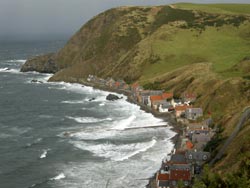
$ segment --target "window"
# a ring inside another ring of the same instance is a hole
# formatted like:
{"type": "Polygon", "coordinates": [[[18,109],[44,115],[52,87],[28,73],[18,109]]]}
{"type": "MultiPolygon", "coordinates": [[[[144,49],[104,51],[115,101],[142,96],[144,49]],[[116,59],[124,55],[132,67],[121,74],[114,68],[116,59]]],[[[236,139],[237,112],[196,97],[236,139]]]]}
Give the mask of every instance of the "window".
{"type": "Polygon", "coordinates": [[[192,154],[189,154],[189,159],[192,160],[192,154]]]}

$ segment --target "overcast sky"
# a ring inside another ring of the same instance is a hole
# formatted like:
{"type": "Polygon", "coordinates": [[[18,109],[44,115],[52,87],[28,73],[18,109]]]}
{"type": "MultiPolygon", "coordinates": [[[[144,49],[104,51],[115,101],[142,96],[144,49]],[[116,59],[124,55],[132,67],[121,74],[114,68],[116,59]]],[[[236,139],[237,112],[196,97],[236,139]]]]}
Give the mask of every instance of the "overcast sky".
{"type": "Polygon", "coordinates": [[[181,2],[212,3],[250,3],[250,0],[199,0],[128,0],[0,0],[0,40],[19,39],[17,40],[38,39],[50,39],[54,38],[61,39],[67,39],[72,35],[87,21],[92,17],[101,12],[110,8],[125,5],[154,5],[169,4],[177,2],[181,2]]]}

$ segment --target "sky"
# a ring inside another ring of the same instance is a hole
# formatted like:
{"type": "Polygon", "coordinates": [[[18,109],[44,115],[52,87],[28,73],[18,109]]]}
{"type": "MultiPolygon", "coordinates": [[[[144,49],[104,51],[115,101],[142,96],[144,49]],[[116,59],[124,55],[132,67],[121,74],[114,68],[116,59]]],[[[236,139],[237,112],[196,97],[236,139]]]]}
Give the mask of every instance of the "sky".
{"type": "Polygon", "coordinates": [[[76,32],[85,23],[94,16],[108,9],[119,6],[126,5],[161,5],[174,3],[178,2],[209,3],[250,3],[250,0],[199,0],[0,0],[0,40],[39,40],[64,39],[66,40],[76,32]]]}

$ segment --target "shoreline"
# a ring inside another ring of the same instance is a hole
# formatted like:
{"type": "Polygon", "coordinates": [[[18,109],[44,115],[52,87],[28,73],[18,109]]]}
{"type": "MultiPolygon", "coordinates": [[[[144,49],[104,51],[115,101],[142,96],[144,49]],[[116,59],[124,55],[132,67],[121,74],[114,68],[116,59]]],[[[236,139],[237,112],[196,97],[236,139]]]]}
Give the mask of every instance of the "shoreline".
{"type": "MultiPolygon", "coordinates": [[[[160,113],[153,110],[142,104],[137,102],[131,95],[131,92],[126,90],[117,89],[113,89],[106,86],[102,86],[92,83],[86,82],[82,80],[81,81],[75,82],[68,82],[71,83],[76,83],[80,84],[84,86],[93,87],[94,89],[98,89],[104,91],[111,92],[119,94],[123,94],[123,95],[127,96],[126,102],[127,101],[128,102],[139,106],[141,110],[142,110],[148,113],[151,113],[154,117],[162,119],[166,124],[166,126],[170,126],[172,131],[176,133],[177,134],[170,139],[171,141],[174,145],[173,149],[177,149],[179,146],[181,140],[180,139],[181,127],[180,123],[177,122],[174,117],[173,114],[167,113],[160,113]]],[[[147,178],[148,180],[148,184],[144,186],[146,187],[144,188],[156,188],[156,182],[155,182],[158,169],[151,177],[147,178]]],[[[162,166],[159,166],[159,170],[161,167],[162,166]]]]}

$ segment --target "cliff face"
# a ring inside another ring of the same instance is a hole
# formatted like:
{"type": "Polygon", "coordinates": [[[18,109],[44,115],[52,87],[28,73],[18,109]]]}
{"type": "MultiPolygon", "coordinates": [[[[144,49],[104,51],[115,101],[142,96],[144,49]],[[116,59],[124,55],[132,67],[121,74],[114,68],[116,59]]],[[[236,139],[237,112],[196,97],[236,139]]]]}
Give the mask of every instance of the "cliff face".
{"type": "Polygon", "coordinates": [[[49,54],[45,55],[36,57],[33,58],[28,60],[21,68],[21,70],[22,72],[35,71],[43,73],[56,73],[59,69],[56,63],[55,62],[54,55],[56,54],[49,54]]]}
{"type": "MultiPolygon", "coordinates": [[[[207,112],[211,112],[216,124],[221,124],[224,128],[223,136],[226,137],[230,135],[244,107],[250,104],[250,68],[249,64],[250,50],[250,5],[206,5],[178,4],[170,6],[146,7],[123,7],[109,10],[93,18],[80,29],[68,42],[63,49],[56,53],[32,58],[26,62],[20,71],[33,71],[55,73],[50,81],[63,81],[78,82],[91,74],[104,78],[109,77],[124,79],[129,83],[137,81],[146,87],[155,89],[159,88],[172,91],[178,96],[185,91],[195,92],[199,96],[196,105],[202,107],[207,112]]],[[[217,165],[217,169],[221,167],[223,173],[231,169],[225,167],[232,161],[236,161],[236,157],[229,148],[227,157],[217,165]]],[[[243,140],[242,144],[249,145],[249,140],[243,140]]]]}

